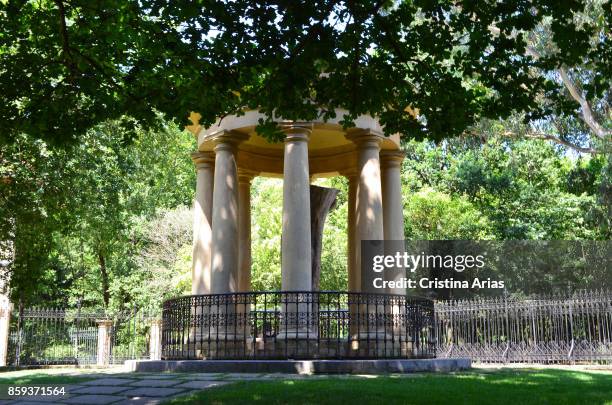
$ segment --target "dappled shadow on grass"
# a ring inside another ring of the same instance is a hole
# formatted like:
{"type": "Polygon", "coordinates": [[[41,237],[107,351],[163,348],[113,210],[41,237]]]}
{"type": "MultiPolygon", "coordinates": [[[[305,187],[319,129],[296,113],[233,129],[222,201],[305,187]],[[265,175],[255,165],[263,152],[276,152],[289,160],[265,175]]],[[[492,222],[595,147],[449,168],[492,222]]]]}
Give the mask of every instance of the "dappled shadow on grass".
{"type": "Polygon", "coordinates": [[[497,372],[483,372],[477,371],[452,374],[420,374],[420,378],[381,376],[374,378],[341,378],[333,377],[322,379],[291,379],[276,381],[256,381],[242,382],[197,393],[191,396],[174,399],[170,404],[242,404],[246,403],[263,404],[377,404],[513,404],[612,404],[612,373],[593,373],[552,369],[540,370],[523,369],[519,370],[505,369],[497,372]]]}
{"type": "Polygon", "coordinates": [[[75,376],[52,374],[40,370],[34,372],[28,371],[0,373],[0,384],[15,385],[29,385],[52,384],[73,384],[88,381],[94,378],[90,376],[75,376]]]}

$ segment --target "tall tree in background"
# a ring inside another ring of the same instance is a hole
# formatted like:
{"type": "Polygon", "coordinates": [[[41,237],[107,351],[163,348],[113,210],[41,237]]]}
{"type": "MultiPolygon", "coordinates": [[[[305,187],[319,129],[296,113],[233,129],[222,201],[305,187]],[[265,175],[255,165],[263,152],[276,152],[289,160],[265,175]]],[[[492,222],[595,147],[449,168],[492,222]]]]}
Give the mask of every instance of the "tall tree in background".
{"type": "Polygon", "coordinates": [[[66,176],[67,168],[65,151],[49,149],[45,143],[22,134],[16,138],[14,143],[0,148],[0,223],[0,240],[12,242],[2,245],[10,247],[9,258],[12,279],[10,283],[23,285],[18,294],[18,298],[31,296],[36,289],[36,282],[42,278],[49,261],[49,255],[53,247],[52,233],[66,229],[68,218],[66,192],[70,187],[71,178],[66,176]]]}
{"type": "MultiPolygon", "coordinates": [[[[471,129],[471,133],[484,137],[496,134],[506,136],[549,140],[565,146],[581,153],[611,153],[612,113],[610,105],[612,72],[610,61],[611,48],[610,43],[612,20],[611,2],[602,0],[590,0],[584,2],[584,11],[574,14],[573,19],[577,25],[588,25],[592,27],[591,36],[586,43],[587,49],[574,65],[564,63],[533,69],[533,73],[549,78],[560,90],[558,95],[562,104],[567,104],[568,109],[559,108],[559,103],[546,97],[540,97],[536,100],[545,109],[551,110],[553,114],[541,120],[526,122],[523,115],[515,114],[504,122],[493,122],[484,120],[471,129]]],[[[558,22],[551,18],[545,18],[526,36],[527,44],[524,52],[537,60],[545,60],[564,50],[554,41],[554,31],[558,22]]],[[[494,34],[502,33],[498,27],[492,25],[491,30],[494,34]]]]}

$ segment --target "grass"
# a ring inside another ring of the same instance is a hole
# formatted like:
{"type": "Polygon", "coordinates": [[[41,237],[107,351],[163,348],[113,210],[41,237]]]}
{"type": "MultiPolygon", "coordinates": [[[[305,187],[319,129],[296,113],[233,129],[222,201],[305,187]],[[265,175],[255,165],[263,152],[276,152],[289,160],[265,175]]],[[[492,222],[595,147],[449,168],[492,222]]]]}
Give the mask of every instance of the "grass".
{"type": "Polygon", "coordinates": [[[63,375],[50,373],[48,370],[22,370],[20,371],[12,371],[0,373],[0,384],[5,385],[42,385],[65,384],[73,384],[88,381],[94,378],[90,376],[83,376],[63,375]]]}
{"type": "Polygon", "coordinates": [[[422,374],[411,377],[395,377],[300,379],[273,381],[246,381],[198,392],[189,396],[179,397],[165,403],[175,405],[198,404],[314,404],[374,404],[378,405],[389,404],[534,404],[588,404],[592,405],[612,404],[612,373],[587,372],[547,369],[543,370],[506,370],[497,371],[478,371],[454,374],[422,374]]]}

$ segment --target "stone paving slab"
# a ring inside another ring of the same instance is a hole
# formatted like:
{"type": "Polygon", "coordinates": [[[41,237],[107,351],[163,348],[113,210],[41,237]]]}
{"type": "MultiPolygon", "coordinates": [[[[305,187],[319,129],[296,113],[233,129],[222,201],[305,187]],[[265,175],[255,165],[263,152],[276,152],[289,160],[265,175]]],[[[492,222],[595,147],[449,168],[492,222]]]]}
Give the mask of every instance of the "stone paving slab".
{"type": "Polygon", "coordinates": [[[187,393],[183,389],[160,387],[137,387],[121,393],[121,395],[131,397],[166,397],[180,393],[184,392],[187,393]]]}
{"type": "Polygon", "coordinates": [[[266,375],[266,378],[278,378],[286,379],[298,377],[302,376],[298,374],[294,374],[276,373],[271,373],[266,375]]]}
{"type": "Polygon", "coordinates": [[[161,379],[163,380],[155,379],[144,379],[129,384],[130,386],[135,387],[170,387],[176,385],[181,382],[181,380],[175,379],[169,380],[161,379]]]}
{"type": "MultiPolygon", "coordinates": [[[[174,379],[182,377],[180,375],[166,374],[158,374],[146,375],[146,374],[141,377],[144,379],[157,379],[161,380],[168,379],[174,379]]],[[[140,378],[140,376],[136,375],[131,375],[132,378],[137,377],[135,378],[140,378]]]]}
{"type": "Polygon", "coordinates": [[[179,385],[175,386],[175,388],[183,388],[188,389],[201,390],[205,389],[225,385],[230,383],[226,381],[210,381],[198,380],[194,381],[185,382],[179,385]]]}
{"type": "Polygon", "coordinates": [[[112,404],[115,405],[155,405],[159,404],[164,400],[157,398],[131,398],[112,404]]]}
{"type": "MultiPolygon", "coordinates": [[[[40,405],[40,402],[36,402],[30,401],[24,400],[26,401],[22,401],[10,402],[11,405],[40,405]]],[[[45,404],[54,405],[62,405],[62,403],[57,402],[49,403],[49,402],[45,404]]]]}
{"type": "Polygon", "coordinates": [[[138,380],[134,379],[112,378],[100,378],[102,379],[97,379],[81,383],[83,384],[81,385],[109,385],[113,386],[118,385],[128,385],[138,380]]]}
{"type": "Polygon", "coordinates": [[[75,391],[86,387],[86,385],[78,384],[67,384],[69,385],[65,385],[65,391],[67,395],[72,393],[75,391]]]}
{"type": "Polygon", "coordinates": [[[263,379],[267,378],[265,374],[259,373],[229,373],[224,376],[224,379],[235,380],[256,380],[263,379]]]}
{"type": "Polygon", "coordinates": [[[195,373],[193,374],[188,374],[184,376],[185,381],[186,380],[208,380],[206,381],[215,380],[219,380],[224,378],[224,375],[219,373],[195,373]]]}
{"type": "Polygon", "coordinates": [[[85,404],[90,405],[102,405],[111,404],[119,401],[123,399],[122,397],[113,395],[78,395],[64,401],[65,403],[72,404],[77,404],[81,405],[85,404]]]}
{"type": "MultiPolygon", "coordinates": [[[[276,373],[268,374],[244,374],[246,375],[236,374],[232,373],[225,376],[222,380],[230,381],[259,380],[282,379],[294,379],[315,378],[320,377],[317,375],[310,375],[288,374],[274,374],[276,373]]],[[[325,378],[329,378],[329,375],[324,375],[325,378]]]]}
{"type": "MultiPolygon", "coordinates": [[[[37,396],[27,396],[13,397],[16,398],[12,401],[23,401],[32,402],[36,403],[40,405],[44,403],[44,404],[55,403],[59,402],[71,397],[72,395],[66,394],[68,395],[45,396],[41,395],[37,396]]],[[[16,402],[10,402],[13,404],[16,402]]]]}
{"type": "Polygon", "coordinates": [[[96,394],[98,395],[103,394],[116,394],[129,389],[129,386],[108,386],[106,385],[96,386],[88,386],[77,390],[71,391],[71,394],[96,394]]]}

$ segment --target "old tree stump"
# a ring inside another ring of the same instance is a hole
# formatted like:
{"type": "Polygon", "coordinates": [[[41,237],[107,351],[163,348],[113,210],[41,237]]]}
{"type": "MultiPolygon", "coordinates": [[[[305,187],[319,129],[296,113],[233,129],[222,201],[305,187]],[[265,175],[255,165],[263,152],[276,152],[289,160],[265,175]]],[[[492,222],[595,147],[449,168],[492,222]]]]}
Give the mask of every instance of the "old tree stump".
{"type": "Polygon", "coordinates": [[[326,218],[329,212],[335,208],[339,190],[335,189],[311,185],[310,190],[311,231],[311,246],[312,268],[312,291],[320,291],[321,258],[323,231],[326,218]]]}

